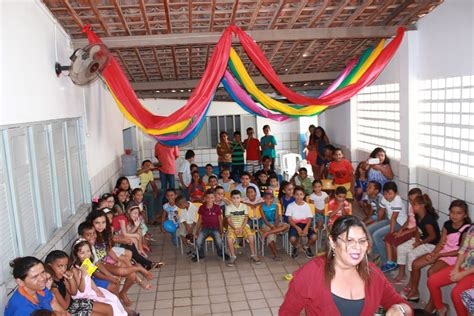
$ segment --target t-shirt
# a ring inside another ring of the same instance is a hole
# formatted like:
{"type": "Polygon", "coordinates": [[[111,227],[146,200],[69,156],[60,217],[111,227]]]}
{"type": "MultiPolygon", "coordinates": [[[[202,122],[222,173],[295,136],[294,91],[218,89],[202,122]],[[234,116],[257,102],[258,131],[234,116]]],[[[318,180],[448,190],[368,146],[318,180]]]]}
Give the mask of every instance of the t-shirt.
{"type": "Polygon", "coordinates": [[[235,165],[244,165],[244,150],[240,144],[238,142],[234,141],[233,141],[230,146],[231,149],[233,150],[232,155],[232,164],[235,165]]]}
{"type": "Polygon", "coordinates": [[[233,226],[237,228],[241,227],[245,219],[248,214],[248,209],[246,205],[242,203],[240,203],[238,207],[231,203],[231,204],[227,205],[225,209],[225,214],[226,218],[229,217],[232,219],[233,226]]]}
{"type": "Polygon", "coordinates": [[[378,212],[378,209],[381,207],[380,204],[383,198],[383,196],[381,193],[377,193],[377,195],[373,198],[368,195],[367,196],[367,202],[368,204],[371,208],[373,212],[373,215],[377,216],[378,212]]]}
{"type": "Polygon", "coordinates": [[[416,218],[416,222],[417,226],[421,231],[420,236],[421,240],[424,240],[429,237],[427,227],[429,225],[431,225],[434,230],[436,235],[435,239],[429,242],[431,244],[435,245],[439,242],[440,238],[440,231],[439,226],[436,220],[430,213],[426,213],[424,217],[420,220],[417,215],[416,218]]]}
{"type": "Polygon", "coordinates": [[[392,214],[398,212],[397,222],[401,227],[406,222],[408,218],[406,208],[400,196],[397,194],[393,200],[389,202],[384,197],[380,203],[380,207],[386,209],[387,219],[391,221],[392,214]]]}
{"type": "Polygon", "coordinates": [[[339,162],[334,161],[329,164],[329,168],[328,172],[333,176],[335,185],[336,184],[343,184],[351,182],[352,177],[353,173],[353,168],[351,164],[348,160],[344,159],[343,159],[339,162]]]}
{"type": "Polygon", "coordinates": [[[361,188],[363,193],[365,193],[367,190],[368,183],[367,179],[364,180],[359,178],[355,180],[355,188],[361,188]]]}
{"type": "Polygon", "coordinates": [[[251,139],[247,139],[243,142],[246,147],[246,159],[249,160],[260,160],[261,155],[260,154],[260,142],[257,138],[253,138],[251,139]]]}
{"type": "MultiPolygon", "coordinates": [[[[265,203],[261,205],[263,213],[264,213],[267,220],[271,225],[275,224],[276,215],[277,209],[277,205],[274,203],[273,203],[269,206],[265,203]]],[[[264,223],[263,219],[260,220],[260,225],[263,225],[264,223]]]]}
{"type": "Polygon", "coordinates": [[[474,225],[471,225],[466,235],[463,243],[458,253],[463,255],[465,259],[461,266],[461,268],[466,269],[468,269],[474,266],[474,225]]]}
{"type": "Polygon", "coordinates": [[[149,183],[153,181],[154,181],[154,176],[152,171],[150,171],[142,173],[139,175],[141,188],[143,192],[145,192],[149,183]]]}
{"type": "Polygon", "coordinates": [[[299,205],[295,202],[291,202],[286,209],[285,215],[288,217],[292,217],[293,222],[298,223],[302,223],[306,224],[311,217],[312,219],[313,215],[310,206],[305,202],[304,201],[302,205],[299,205]]]}
{"type": "Polygon", "coordinates": [[[228,146],[224,146],[222,143],[218,143],[216,147],[218,155],[218,162],[228,162],[228,163],[232,162],[232,157],[230,147],[230,143],[228,146]],[[219,155],[220,152],[224,152],[224,154],[223,155],[219,155]]]}
{"type": "Polygon", "coordinates": [[[352,212],[351,209],[350,203],[346,200],[344,200],[343,205],[343,212],[340,210],[335,213],[334,213],[338,208],[338,202],[335,200],[337,199],[333,199],[329,201],[328,206],[328,212],[331,216],[328,223],[330,225],[332,225],[336,220],[344,215],[351,215],[352,212]]]}
{"type": "Polygon", "coordinates": [[[184,159],[180,165],[178,172],[178,173],[182,173],[183,182],[187,188],[191,182],[192,178],[191,176],[190,165],[191,165],[189,161],[185,159],[184,159]]]}
{"type": "Polygon", "coordinates": [[[231,179],[230,178],[228,182],[223,182],[222,178],[221,180],[220,178],[218,182],[219,184],[219,185],[223,187],[225,192],[229,192],[230,194],[232,185],[233,184],[235,183],[235,181],[231,179]]]}
{"type": "Polygon", "coordinates": [[[372,168],[371,167],[368,171],[367,175],[369,183],[371,181],[375,181],[379,183],[383,189],[383,185],[387,182],[389,181],[383,174],[380,170],[376,170],[372,168]]]}
{"type": "Polygon", "coordinates": [[[198,213],[201,217],[201,224],[202,228],[215,229],[220,229],[219,219],[222,214],[221,207],[215,204],[210,208],[207,207],[205,203],[199,207],[198,213]]]}
{"type": "Polygon", "coordinates": [[[320,211],[325,209],[325,207],[326,199],[328,198],[328,194],[324,191],[321,191],[321,195],[317,195],[314,193],[312,193],[309,197],[309,198],[313,203],[315,205],[315,209],[320,211]]]}
{"type": "Polygon", "coordinates": [[[38,304],[33,303],[32,298],[29,298],[27,292],[22,288],[18,288],[13,294],[9,300],[6,306],[5,311],[5,316],[28,316],[32,313],[37,310],[44,309],[50,311],[52,311],[51,303],[54,297],[52,293],[46,288],[43,290],[37,292],[38,304]]]}
{"type": "Polygon", "coordinates": [[[161,165],[159,168],[160,171],[166,174],[176,174],[176,160],[179,156],[178,146],[169,147],[157,142],[155,146],[155,156],[159,161],[161,165]]]}
{"type": "Polygon", "coordinates": [[[269,189],[269,185],[268,181],[265,183],[263,183],[259,180],[257,180],[257,185],[259,189],[261,194],[265,193],[269,189]]]}
{"type": "Polygon", "coordinates": [[[253,206],[260,204],[264,202],[262,198],[257,198],[253,201],[249,201],[251,200],[247,197],[246,197],[242,199],[242,202],[244,202],[248,204],[251,204],[253,206]]]}
{"type": "Polygon", "coordinates": [[[163,209],[167,214],[167,219],[172,221],[174,224],[178,224],[179,222],[179,218],[178,209],[177,205],[171,205],[168,203],[167,203],[163,205],[163,209]]]}
{"type": "Polygon", "coordinates": [[[303,180],[302,180],[300,176],[297,176],[295,179],[295,183],[303,187],[306,195],[308,195],[312,193],[312,183],[311,179],[307,177],[303,180]]]}
{"type": "Polygon", "coordinates": [[[191,224],[196,222],[196,215],[198,210],[196,206],[192,203],[189,203],[188,201],[188,207],[184,209],[181,209],[180,217],[179,221],[181,222],[179,223],[184,223],[191,224]]]}
{"type": "Polygon", "coordinates": [[[276,152],[274,146],[278,144],[277,143],[275,138],[273,135],[269,135],[267,136],[263,136],[260,141],[261,146],[262,148],[266,146],[266,145],[270,145],[273,147],[271,148],[267,148],[262,150],[262,157],[265,156],[267,156],[271,158],[276,158],[276,152]]]}
{"type": "MultiPolygon", "coordinates": [[[[244,198],[246,197],[246,189],[247,187],[244,188],[242,184],[238,184],[235,188],[235,190],[237,190],[241,192],[241,197],[244,198]]],[[[256,191],[257,198],[259,198],[261,197],[259,188],[253,183],[249,183],[249,186],[254,187],[256,191]]]]}
{"type": "Polygon", "coordinates": [[[204,191],[206,190],[206,187],[203,181],[197,184],[193,181],[189,186],[189,192],[191,197],[199,197],[204,195],[204,191]]]}
{"type": "Polygon", "coordinates": [[[120,222],[124,221],[123,222],[125,223],[125,227],[127,225],[128,221],[127,217],[123,214],[121,215],[115,216],[112,221],[112,225],[114,230],[114,232],[120,232],[121,230],[120,222]]]}

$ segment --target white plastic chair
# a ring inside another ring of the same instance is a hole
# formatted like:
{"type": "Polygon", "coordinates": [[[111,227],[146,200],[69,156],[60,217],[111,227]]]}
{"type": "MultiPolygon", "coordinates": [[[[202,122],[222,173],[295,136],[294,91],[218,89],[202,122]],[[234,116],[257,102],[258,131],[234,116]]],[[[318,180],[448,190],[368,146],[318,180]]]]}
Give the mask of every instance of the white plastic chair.
{"type": "Polygon", "coordinates": [[[300,154],[289,153],[282,156],[282,166],[283,164],[282,172],[283,178],[288,181],[295,173],[298,170],[299,162],[303,160],[300,154]]]}

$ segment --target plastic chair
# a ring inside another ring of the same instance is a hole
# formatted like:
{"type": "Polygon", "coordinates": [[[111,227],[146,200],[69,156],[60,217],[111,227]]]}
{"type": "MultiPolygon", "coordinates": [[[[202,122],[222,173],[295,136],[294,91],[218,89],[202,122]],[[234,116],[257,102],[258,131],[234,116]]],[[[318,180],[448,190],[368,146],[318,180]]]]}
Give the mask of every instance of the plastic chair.
{"type": "Polygon", "coordinates": [[[283,158],[283,164],[282,173],[285,180],[289,180],[290,179],[292,175],[294,175],[297,170],[299,163],[302,159],[301,155],[292,153],[287,154],[283,155],[282,160],[283,158]]]}
{"type": "MultiPolygon", "coordinates": [[[[255,234],[255,242],[254,240],[255,246],[255,252],[258,253],[258,239],[259,241],[258,235],[260,234],[259,227],[259,221],[261,217],[260,208],[261,207],[256,207],[248,206],[248,216],[250,221],[251,219],[252,223],[252,230],[255,234]]],[[[245,246],[245,241],[244,244],[245,246]]]]}

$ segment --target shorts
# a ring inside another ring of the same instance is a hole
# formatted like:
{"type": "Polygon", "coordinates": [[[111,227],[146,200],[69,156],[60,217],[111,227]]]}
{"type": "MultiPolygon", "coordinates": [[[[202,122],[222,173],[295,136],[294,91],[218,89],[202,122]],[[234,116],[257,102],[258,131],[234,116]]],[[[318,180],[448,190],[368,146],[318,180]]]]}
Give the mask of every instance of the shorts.
{"type": "Polygon", "coordinates": [[[125,250],[127,249],[120,247],[115,246],[113,247],[112,248],[112,249],[117,256],[118,257],[119,257],[125,254],[125,250]]]}
{"type": "MultiPolygon", "coordinates": [[[[184,237],[188,235],[188,234],[185,223],[180,223],[177,230],[177,236],[184,237]]],[[[196,234],[196,230],[197,226],[195,224],[193,231],[193,235],[195,235],[196,234]]]]}
{"type": "MultiPolygon", "coordinates": [[[[296,229],[292,226],[290,226],[289,233],[289,237],[295,237],[299,238],[300,237],[296,229]]],[[[311,238],[314,233],[314,231],[311,226],[308,231],[308,233],[307,237],[310,238],[311,238]]],[[[302,229],[303,229],[306,227],[306,223],[297,223],[296,225],[302,229]]]]}
{"type": "Polygon", "coordinates": [[[325,218],[324,214],[323,214],[316,212],[315,215],[315,221],[316,223],[320,222],[325,223],[325,218]]]}
{"type": "MultiPolygon", "coordinates": [[[[276,244],[277,238],[276,234],[272,234],[274,233],[270,234],[266,237],[266,243],[267,245],[271,243],[271,242],[275,242],[276,244]]],[[[272,229],[268,226],[264,224],[261,225],[261,229],[263,232],[267,232],[271,230],[272,229]]]]}
{"type": "Polygon", "coordinates": [[[108,289],[110,282],[106,280],[100,279],[94,276],[92,276],[92,279],[97,286],[106,289],[108,289]]]}
{"type": "Polygon", "coordinates": [[[242,237],[246,239],[249,236],[254,236],[255,234],[250,228],[248,225],[246,225],[241,235],[237,236],[235,233],[234,228],[233,230],[230,226],[228,229],[227,236],[227,238],[234,240],[238,237],[242,237]]]}
{"type": "Polygon", "coordinates": [[[70,305],[67,309],[67,313],[68,311],[71,315],[78,316],[88,316],[92,314],[93,305],[94,303],[92,300],[88,299],[71,299],[71,301],[70,305]]]}

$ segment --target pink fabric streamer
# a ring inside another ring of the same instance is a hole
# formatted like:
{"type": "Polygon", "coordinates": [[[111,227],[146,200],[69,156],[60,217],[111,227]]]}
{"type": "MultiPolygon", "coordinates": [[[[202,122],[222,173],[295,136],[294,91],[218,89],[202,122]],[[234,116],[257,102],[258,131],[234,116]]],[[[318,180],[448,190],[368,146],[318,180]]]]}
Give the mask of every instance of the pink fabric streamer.
{"type": "Polygon", "coordinates": [[[320,98],[324,97],[329,94],[336,90],[338,86],[342,83],[347,76],[355,65],[357,64],[357,60],[355,59],[351,61],[337,79],[318,97],[320,98]]]}
{"type": "Polygon", "coordinates": [[[288,120],[290,117],[280,114],[273,113],[267,110],[263,109],[253,101],[246,91],[243,90],[230,73],[226,70],[224,74],[224,77],[231,88],[234,94],[239,98],[242,103],[252,111],[264,117],[280,122],[288,120]]]}

